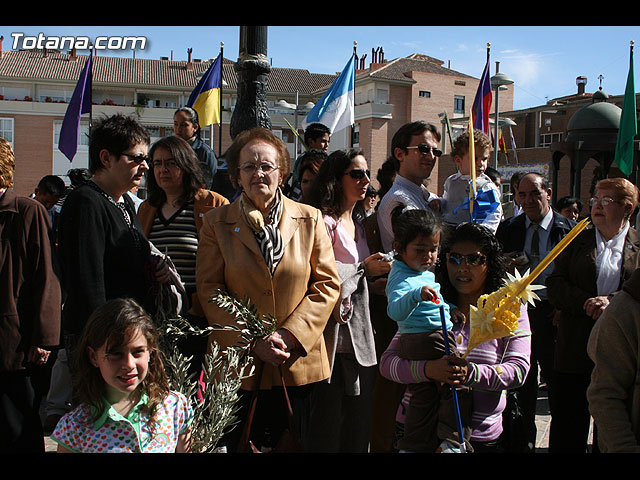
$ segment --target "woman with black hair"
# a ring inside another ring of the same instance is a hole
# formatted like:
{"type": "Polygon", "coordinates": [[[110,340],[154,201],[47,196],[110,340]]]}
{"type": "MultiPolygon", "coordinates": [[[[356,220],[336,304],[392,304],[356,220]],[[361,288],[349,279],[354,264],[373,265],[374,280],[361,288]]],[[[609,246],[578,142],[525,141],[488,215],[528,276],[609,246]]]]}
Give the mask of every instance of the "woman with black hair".
{"type": "MultiPolygon", "coordinates": [[[[149,154],[151,170],[147,176],[148,199],[141,204],[138,214],[144,233],[157,248],[171,258],[184,284],[188,300],[183,306],[183,315],[193,324],[202,328],[208,326],[197,296],[195,274],[199,231],[202,224],[202,217],[209,210],[229,203],[226,198],[214,192],[204,189],[204,179],[196,155],[186,141],[176,136],[169,136],[159,140],[150,147],[149,154]]],[[[184,355],[194,355],[191,368],[199,370],[206,348],[206,337],[193,337],[182,348],[184,355]]]]}
{"type": "MultiPolygon", "coordinates": [[[[397,352],[397,334],[381,358],[380,367],[382,375],[391,380],[406,384],[429,381],[465,386],[472,389],[473,405],[470,442],[476,453],[505,451],[502,437],[503,429],[502,415],[507,402],[506,390],[518,388],[523,384],[529,369],[530,347],[530,330],[526,307],[522,305],[518,328],[513,336],[492,340],[480,345],[470,352],[466,359],[444,356],[437,360],[415,361],[401,359],[397,352]]],[[[465,315],[466,322],[454,324],[453,333],[458,339],[457,349],[461,354],[466,351],[469,338],[469,308],[476,305],[480,295],[493,293],[503,285],[506,274],[506,264],[501,247],[489,229],[475,223],[463,223],[454,228],[442,244],[435,272],[444,300],[453,304],[465,315]]],[[[398,418],[401,436],[403,406],[400,406],[398,418]]]]}
{"type": "Polygon", "coordinates": [[[201,167],[206,189],[210,189],[214,178],[217,172],[218,162],[212,148],[202,140],[197,111],[190,107],[180,107],[174,114],[174,134],[187,142],[195,152],[201,167]]]}
{"type": "Polygon", "coordinates": [[[155,301],[151,292],[153,285],[170,282],[171,273],[167,264],[161,262],[159,255],[154,255],[137,218],[133,203],[126,193],[138,185],[148,170],[147,155],[150,137],[146,129],[136,118],[118,114],[95,121],[92,127],[89,149],[89,166],[92,177],[74,190],[66,197],[60,216],[58,236],[59,244],[58,251],[66,297],[63,309],[63,323],[65,334],[65,347],[70,358],[75,344],[92,312],[110,299],[127,296],[134,299],[153,313],[155,301]]]}
{"type": "Polygon", "coordinates": [[[563,216],[569,219],[577,222],[580,216],[582,209],[583,205],[580,199],[573,197],[569,196],[565,196],[558,200],[555,206],[555,210],[563,216]]]}
{"type": "Polygon", "coordinates": [[[331,376],[327,382],[318,386],[313,394],[309,431],[310,444],[309,452],[367,452],[371,433],[373,381],[375,374],[376,356],[373,331],[369,313],[368,277],[376,277],[388,273],[390,266],[381,253],[370,255],[364,230],[361,223],[365,216],[361,201],[365,196],[370,182],[367,161],[362,151],[355,149],[334,151],[323,163],[312,185],[310,196],[312,205],[320,209],[333,247],[342,287],[339,301],[324,331],[331,368],[331,376]]]}

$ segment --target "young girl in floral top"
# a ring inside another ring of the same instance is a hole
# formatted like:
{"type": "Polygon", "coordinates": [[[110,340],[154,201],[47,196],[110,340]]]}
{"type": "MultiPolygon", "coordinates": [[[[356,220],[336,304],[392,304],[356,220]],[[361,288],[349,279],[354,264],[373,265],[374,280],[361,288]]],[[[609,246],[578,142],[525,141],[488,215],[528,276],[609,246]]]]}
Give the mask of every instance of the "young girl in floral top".
{"type": "Polygon", "coordinates": [[[137,303],[129,299],[113,299],[97,309],[90,317],[77,348],[77,365],[74,371],[75,389],[80,405],[60,420],[51,437],[58,443],[58,452],[134,452],[138,453],[157,452],[188,452],[190,448],[190,423],[192,419],[192,409],[185,396],[169,389],[168,379],[164,370],[157,345],[157,333],[149,316],[137,303]]]}

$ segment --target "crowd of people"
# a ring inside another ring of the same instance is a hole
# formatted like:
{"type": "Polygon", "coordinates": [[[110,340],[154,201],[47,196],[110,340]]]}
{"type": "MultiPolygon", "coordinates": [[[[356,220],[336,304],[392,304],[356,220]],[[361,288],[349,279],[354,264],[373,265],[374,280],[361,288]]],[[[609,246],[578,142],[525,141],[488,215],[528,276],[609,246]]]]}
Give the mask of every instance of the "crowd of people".
{"type": "Polygon", "coordinates": [[[508,273],[532,271],[584,216],[580,199],[566,197],[551,206],[552,190],[543,175],[527,171],[509,178],[514,199],[502,203],[499,173],[487,165],[491,150],[490,138],[479,130],[458,135],[451,152],[458,171],[445,180],[443,195],[436,195],[427,182],[442,154],[438,129],[425,121],[411,121],[394,132],[390,155],[376,174],[380,189],[374,190],[366,152],[353,148],[329,152],[331,132],[322,124],[310,124],[304,135],[305,152],[292,162],[285,142],[268,129],[254,128],[238,134],[224,156],[228,178],[221,179],[217,158],[202,139],[196,111],[185,107],[174,112],[174,134],[153,142],[139,120],[118,114],[95,121],[91,131],[88,172],[70,172],[70,188],[56,175],[43,178],[30,199],[16,196],[12,189],[15,160],[10,145],[0,138],[0,215],[3,327],[0,331],[0,452],[44,452],[43,434],[50,434],[61,452],[189,452],[192,446],[193,405],[169,384],[153,319],[159,310],[158,291],[169,292],[176,313],[195,327],[219,326],[206,337],[180,340],[179,351],[193,358],[190,371],[203,382],[201,365],[212,342],[227,350],[243,343],[234,315],[210,299],[219,290],[250,301],[257,312],[277,319],[275,331],[250,343],[253,374],[243,379],[237,404],[238,423],[219,438],[219,452],[286,451],[282,437],[293,434],[299,451],[311,453],[473,453],[536,452],[535,412],[538,388],[547,388],[551,418],[549,452],[587,452],[590,418],[594,417],[593,452],[640,451],[640,403],[637,385],[640,245],[635,223],[639,197],[637,187],[623,177],[598,180],[589,203],[590,224],[535,280],[540,298],[534,305],[522,304],[514,332],[469,350],[470,314],[481,297],[504,286],[508,273]],[[471,178],[475,178],[477,203],[470,202],[471,178]],[[145,199],[135,194],[144,178],[145,199]],[[473,137],[475,173],[469,157],[473,137]]]}

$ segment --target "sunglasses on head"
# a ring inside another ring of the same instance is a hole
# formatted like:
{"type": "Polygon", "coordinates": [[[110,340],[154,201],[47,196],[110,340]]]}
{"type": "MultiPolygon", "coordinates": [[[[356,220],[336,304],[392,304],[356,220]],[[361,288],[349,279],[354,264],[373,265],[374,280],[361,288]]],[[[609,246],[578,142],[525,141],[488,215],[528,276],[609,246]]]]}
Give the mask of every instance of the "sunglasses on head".
{"type": "Polygon", "coordinates": [[[368,170],[358,169],[354,169],[346,173],[347,174],[352,178],[356,180],[360,180],[360,179],[364,178],[365,174],[369,179],[370,177],[370,171],[368,170]]]}
{"type": "Polygon", "coordinates": [[[441,156],[443,152],[439,149],[430,146],[424,143],[416,146],[410,146],[406,147],[407,151],[409,149],[418,149],[419,152],[424,155],[431,153],[434,157],[439,157],[441,156]]]}
{"type": "Polygon", "coordinates": [[[459,265],[463,262],[461,261],[464,260],[468,266],[477,266],[485,264],[487,259],[485,255],[477,253],[475,253],[464,255],[456,253],[451,253],[447,254],[449,264],[459,265]]]}

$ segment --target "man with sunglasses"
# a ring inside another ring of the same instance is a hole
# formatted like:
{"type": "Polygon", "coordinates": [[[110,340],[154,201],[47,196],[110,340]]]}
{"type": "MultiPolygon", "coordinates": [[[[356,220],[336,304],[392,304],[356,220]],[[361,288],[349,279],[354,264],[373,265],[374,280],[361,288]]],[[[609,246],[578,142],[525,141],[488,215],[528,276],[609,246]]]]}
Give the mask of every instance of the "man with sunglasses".
{"type": "MultiPolygon", "coordinates": [[[[576,224],[556,212],[551,208],[550,202],[552,191],[545,178],[536,173],[528,173],[521,178],[517,187],[518,201],[525,215],[518,215],[501,222],[496,233],[505,253],[512,261],[511,269],[516,268],[522,274],[533,269],[562,239],[576,224]]],[[[529,316],[532,333],[531,367],[525,384],[519,389],[519,398],[525,421],[526,440],[531,451],[535,448],[536,434],[535,411],[538,389],[538,366],[547,386],[550,410],[553,416],[553,387],[551,383],[555,343],[555,328],[552,322],[555,311],[547,299],[547,293],[544,289],[536,292],[542,298],[533,307],[529,307],[529,316]]],[[[546,277],[553,271],[553,261],[533,283],[544,285],[546,277]]]]}
{"type": "Polygon", "coordinates": [[[393,236],[391,225],[391,214],[394,208],[401,204],[409,208],[424,209],[430,208],[428,203],[438,198],[425,187],[424,182],[429,177],[438,158],[443,154],[438,148],[440,137],[437,127],[424,121],[420,120],[405,124],[397,131],[392,139],[391,152],[397,172],[392,186],[379,203],[377,216],[382,246],[385,252],[389,252],[392,248],[393,236]]]}
{"type": "MultiPolygon", "coordinates": [[[[399,128],[392,138],[390,162],[393,162],[396,173],[392,186],[381,198],[376,213],[377,224],[383,251],[387,253],[392,250],[393,236],[391,221],[392,211],[399,205],[414,209],[428,209],[430,201],[437,197],[426,189],[423,183],[430,175],[437,159],[442,153],[438,148],[440,134],[435,126],[421,120],[408,123],[399,128]]],[[[371,452],[388,452],[391,448],[396,410],[404,392],[403,386],[387,380],[378,375],[375,380],[374,393],[374,421],[372,427],[371,452]]],[[[397,328],[396,323],[387,316],[387,299],[385,294],[370,293],[371,318],[376,334],[376,347],[379,357],[389,344],[397,328]]]]}

